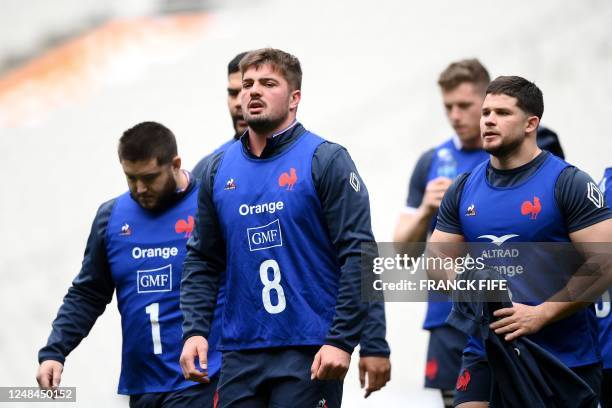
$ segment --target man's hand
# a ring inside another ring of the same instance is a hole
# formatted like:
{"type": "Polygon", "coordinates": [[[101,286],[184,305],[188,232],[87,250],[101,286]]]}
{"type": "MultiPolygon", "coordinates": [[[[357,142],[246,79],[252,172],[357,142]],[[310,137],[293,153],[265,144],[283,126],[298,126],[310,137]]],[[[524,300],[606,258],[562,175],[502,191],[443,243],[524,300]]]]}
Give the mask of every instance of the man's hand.
{"type": "Polygon", "coordinates": [[[36,378],[40,388],[45,389],[54,389],[59,387],[61,380],[61,376],[63,369],[63,364],[57,361],[51,360],[45,360],[39,366],[36,378]]]}
{"type": "Polygon", "coordinates": [[[389,358],[383,357],[369,356],[371,357],[361,357],[359,361],[359,377],[361,388],[365,388],[365,393],[364,398],[368,398],[371,393],[379,390],[386,385],[386,384],[391,378],[391,366],[389,358]],[[367,387],[366,384],[366,375],[367,377],[367,387]]]}
{"type": "Polygon", "coordinates": [[[538,332],[548,323],[549,319],[546,314],[541,305],[535,306],[530,306],[518,303],[513,303],[513,307],[500,309],[496,310],[493,315],[502,319],[491,324],[490,328],[494,330],[496,334],[506,334],[504,338],[507,341],[511,341],[521,336],[532,334],[538,332]]]}
{"type": "Polygon", "coordinates": [[[192,336],[185,341],[180,358],[180,365],[185,379],[201,383],[209,383],[207,368],[207,363],[208,341],[202,336],[192,336]],[[199,361],[201,371],[196,368],[195,363],[196,357],[199,361]]]}
{"type": "Polygon", "coordinates": [[[426,187],[423,199],[420,206],[420,209],[430,216],[440,207],[443,197],[449,187],[452,183],[452,179],[445,177],[437,177],[429,182],[426,187]]]}
{"type": "Polygon", "coordinates": [[[330,345],[323,345],[316,354],[311,369],[311,380],[317,379],[320,380],[343,380],[348,370],[350,362],[350,354],[343,350],[330,345]]]}

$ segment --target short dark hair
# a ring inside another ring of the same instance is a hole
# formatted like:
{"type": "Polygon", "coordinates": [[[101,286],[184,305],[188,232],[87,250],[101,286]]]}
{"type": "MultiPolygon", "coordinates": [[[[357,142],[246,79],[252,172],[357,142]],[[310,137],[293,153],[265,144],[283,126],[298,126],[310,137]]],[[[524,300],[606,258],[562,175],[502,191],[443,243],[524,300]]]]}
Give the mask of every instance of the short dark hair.
{"type": "Polygon", "coordinates": [[[458,87],[461,84],[465,82],[471,83],[479,87],[483,92],[490,81],[490,77],[488,72],[478,59],[473,58],[471,59],[465,59],[451,63],[440,75],[438,81],[439,86],[445,91],[451,91],[458,87]]]}
{"type": "Polygon", "coordinates": [[[161,124],[151,121],[140,123],[125,131],[119,141],[118,149],[118,153],[120,161],[126,160],[131,161],[141,161],[156,158],[159,165],[170,163],[178,153],[176,139],[173,133],[167,128],[161,124]]]}
{"type": "Polygon", "coordinates": [[[285,78],[289,84],[291,90],[301,90],[302,72],[299,60],[295,56],[278,49],[266,48],[250,51],[240,62],[240,70],[243,75],[249,67],[258,67],[265,64],[269,64],[285,78]]]}
{"type": "Polygon", "coordinates": [[[531,115],[536,116],[541,119],[544,109],[543,95],[541,90],[533,83],[519,76],[499,76],[489,84],[486,90],[486,94],[492,94],[496,95],[501,94],[507,95],[517,99],[517,106],[525,112],[531,115]]]}
{"type": "Polygon", "coordinates": [[[235,73],[240,72],[240,68],[239,64],[242,59],[248,52],[242,52],[238,54],[228,63],[228,76],[231,74],[235,73]]]}

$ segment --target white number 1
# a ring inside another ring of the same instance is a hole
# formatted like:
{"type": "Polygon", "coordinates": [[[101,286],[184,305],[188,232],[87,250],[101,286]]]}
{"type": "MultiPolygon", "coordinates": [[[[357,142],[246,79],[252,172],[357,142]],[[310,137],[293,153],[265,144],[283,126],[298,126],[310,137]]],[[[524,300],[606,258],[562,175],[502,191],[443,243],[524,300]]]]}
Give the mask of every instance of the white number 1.
{"type": "Polygon", "coordinates": [[[286,303],[284,291],[280,285],[281,275],[278,263],[274,260],[267,260],[261,263],[259,271],[261,281],[264,286],[262,290],[262,301],[267,312],[271,314],[277,314],[283,311],[286,307],[286,303]],[[278,302],[276,305],[272,305],[270,294],[271,290],[275,290],[277,292],[278,302]],[[270,267],[273,271],[273,280],[268,280],[268,270],[270,267]]]}
{"type": "Polygon", "coordinates": [[[161,354],[162,352],[161,338],[160,334],[159,317],[159,303],[153,303],[145,308],[145,312],[150,315],[151,329],[152,337],[154,349],[154,354],[161,354]]]}

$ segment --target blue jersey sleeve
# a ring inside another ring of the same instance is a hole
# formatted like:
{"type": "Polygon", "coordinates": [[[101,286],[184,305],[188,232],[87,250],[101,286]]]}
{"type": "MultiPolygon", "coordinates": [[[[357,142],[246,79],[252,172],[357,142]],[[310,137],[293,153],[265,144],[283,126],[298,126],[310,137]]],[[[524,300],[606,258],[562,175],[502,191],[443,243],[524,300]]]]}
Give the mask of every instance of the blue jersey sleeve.
{"type": "Polygon", "coordinates": [[[218,218],[212,199],[212,189],[216,172],[224,153],[220,152],[209,156],[202,164],[200,187],[198,198],[198,208],[193,233],[187,243],[187,254],[184,262],[180,293],[180,305],[183,316],[183,339],[198,335],[208,337],[210,330],[210,325],[216,303],[220,273],[225,270],[226,261],[225,256],[225,242],[222,235],[218,218]]]}
{"type": "Polygon", "coordinates": [[[68,291],[55,319],[52,324],[52,331],[45,346],[39,352],[39,362],[47,360],[54,360],[63,363],[70,352],[87,336],[97,319],[103,312],[106,306],[112,299],[115,287],[112,278],[106,252],[105,239],[107,223],[116,200],[111,200],[100,207],[93,222],[85,251],[81,269],[68,291]]]}
{"type": "Polygon", "coordinates": [[[337,252],[340,268],[339,289],[334,319],[325,342],[351,353],[360,339],[368,307],[361,301],[361,266],[363,250],[362,243],[375,242],[371,227],[371,221],[368,192],[358,173],[356,168],[347,151],[342,147],[336,144],[325,142],[318,147],[314,154],[312,166],[313,179],[320,201],[331,240],[337,252]]]}
{"type": "Polygon", "coordinates": [[[420,157],[416,164],[410,179],[406,204],[407,207],[416,208],[420,206],[423,199],[427,184],[428,176],[432,162],[435,149],[430,149],[420,157]]]}
{"type": "Polygon", "coordinates": [[[384,302],[371,302],[369,305],[367,317],[360,342],[360,357],[374,356],[387,357],[390,355],[390,349],[385,337],[386,337],[386,320],[385,315],[384,302]]]}
{"type": "Polygon", "coordinates": [[[460,210],[459,205],[463,188],[468,177],[469,173],[465,173],[458,176],[445,193],[440,206],[437,219],[436,229],[444,232],[463,235],[463,232],[460,220],[460,210]]]}
{"type": "Polygon", "coordinates": [[[612,213],[606,205],[603,195],[591,177],[586,173],[574,167],[568,167],[560,174],[555,187],[555,197],[561,211],[566,221],[567,228],[570,233],[583,229],[612,217],[612,213]]]}

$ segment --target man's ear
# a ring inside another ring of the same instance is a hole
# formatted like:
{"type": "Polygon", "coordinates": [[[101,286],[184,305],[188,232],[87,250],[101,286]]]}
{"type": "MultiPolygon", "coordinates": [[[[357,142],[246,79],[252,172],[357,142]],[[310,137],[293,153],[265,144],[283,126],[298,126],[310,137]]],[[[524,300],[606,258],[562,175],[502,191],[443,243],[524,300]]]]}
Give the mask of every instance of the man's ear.
{"type": "Polygon", "coordinates": [[[301,98],[301,90],[295,90],[293,91],[292,91],[290,96],[289,107],[292,111],[296,110],[300,102],[301,98]]]}
{"type": "Polygon", "coordinates": [[[527,118],[527,126],[525,130],[525,133],[530,133],[536,131],[537,131],[538,125],[539,127],[540,119],[536,116],[531,116],[527,118]]]}
{"type": "Polygon", "coordinates": [[[173,168],[173,170],[177,171],[181,169],[182,159],[178,155],[173,158],[171,163],[173,168]]]}

